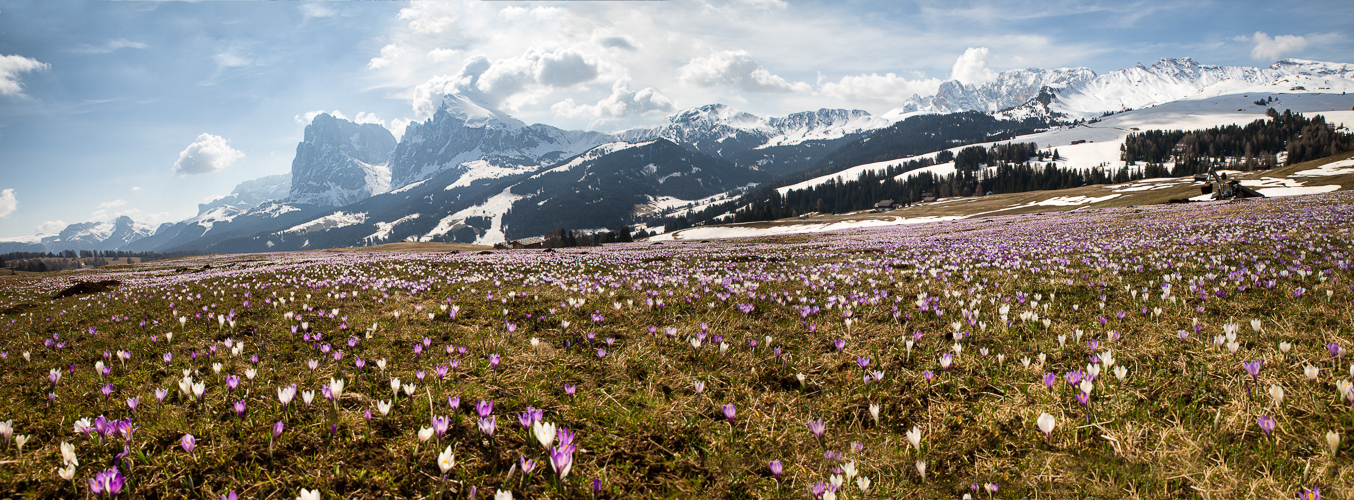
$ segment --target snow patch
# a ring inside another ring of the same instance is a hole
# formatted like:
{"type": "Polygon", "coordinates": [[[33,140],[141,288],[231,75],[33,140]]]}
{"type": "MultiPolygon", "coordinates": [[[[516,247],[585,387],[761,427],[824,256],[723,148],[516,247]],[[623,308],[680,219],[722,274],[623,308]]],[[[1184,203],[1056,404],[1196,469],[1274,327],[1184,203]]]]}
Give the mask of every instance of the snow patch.
{"type": "Polygon", "coordinates": [[[502,230],[502,218],[516,200],[526,197],[511,193],[512,185],[482,203],[457,212],[441,219],[436,227],[424,236],[420,237],[419,241],[432,241],[435,237],[445,235],[453,230],[464,226],[464,220],[469,217],[487,217],[491,219],[491,226],[485,234],[477,238],[474,244],[481,245],[490,245],[505,242],[506,238],[502,230]]]}
{"type": "Polygon", "coordinates": [[[313,232],[330,230],[364,223],[367,218],[367,212],[355,213],[347,213],[341,211],[301,224],[292,227],[281,232],[284,233],[299,233],[303,234],[313,232]]]}
{"type": "Polygon", "coordinates": [[[1292,174],[1295,177],[1313,177],[1354,174],[1354,158],[1329,163],[1313,169],[1299,171],[1292,174]]]}
{"type": "Polygon", "coordinates": [[[375,223],[378,229],[375,233],[369,235],[364,238],[365,241],[370,242],[381,241],[389,239],[391,233],[394,227],[402,223],[417,219],[421,214],[414,213],[391,222],[379,222],[375,223]]]}

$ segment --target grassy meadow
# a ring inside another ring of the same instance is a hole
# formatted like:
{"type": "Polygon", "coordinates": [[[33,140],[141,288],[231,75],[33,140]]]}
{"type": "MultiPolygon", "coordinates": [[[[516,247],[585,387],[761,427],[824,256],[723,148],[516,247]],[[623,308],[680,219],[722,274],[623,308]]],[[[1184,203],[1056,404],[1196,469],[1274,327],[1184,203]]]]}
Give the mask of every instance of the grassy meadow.
{"type": "Polygon", "coordinates": [[[1354,194],[1336,193],[1288,198],[1094,209],[756,239],[623,244],[552,251],[451,252],[387,251],[210,256],[45,276],[0,277],[0,432],[0,496],[27,498],[595,498],[1288,498],[1319,489],[1323,498],[1354,498],[1354,367],[1346,350],[1354,348],[1354,194]],[[52,298],[76,282],[119,281],[107,291],[52,298]]]}

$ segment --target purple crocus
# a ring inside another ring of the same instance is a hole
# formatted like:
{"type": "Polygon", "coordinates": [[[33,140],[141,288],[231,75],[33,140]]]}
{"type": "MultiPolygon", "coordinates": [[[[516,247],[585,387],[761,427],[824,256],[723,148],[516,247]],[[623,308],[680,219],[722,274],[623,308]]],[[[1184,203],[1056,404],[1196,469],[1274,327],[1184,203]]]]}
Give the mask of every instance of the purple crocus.
{"type": "Polygon", "coordinates": [[[240,377],[233,375],[228,375],[226,378],[226,384],[228,388],[228,392],[232,392],[238,387],[240,383],[240,377]]]}
{"type": "Polygon", "coordinates": [[[825,422],[821,418],[814,420],[808,420],[807,425],[808,429],[815,437],[821,441],[824,435],[826,428],[825,422]]]}
{"type": "Polygon", "coordinates": [[[489,364],[491,369],[496,369],[500,362],[500,356],[497,354],[489,354],[488,357],[489,364]]]}
{"type": "Polygon", "coordinates": [[[722,412],[727,421],[732,424],[735,419],[736,415],[736,407],[733,403],[722,405],[722,412]]]}
{"type": "Polygon", "coordinates": [[[1044,374],[1043,381],[1047,388],[1051,390],[1054,386],[1057,378],[1055,372],[1049,372],[1044,374]]]}
{"type": "Polygon", "coordinates": [[[476,411],[480,418],[485,418],[489,417],[492,413],[494,404],[492,401],[486,401],[480,400],[476,405],[476,411]]]}
{"type": "Polygon", "coordinates": [[[1250,375],[1255,383],[1257,379],[1258,373],[1259,372],[1264,361],[1260,360],[1255,360],[1247,362],[1243,362],[1243,366],[1250,375]]]}
{"type": "Polygon", "coordinates": [[[487,418],[481,418],[478,422],[478,426],[481,432],[488,437],[492,437],[496,428],[496,416],[491,416],[487,418]]]}
{"type": "Polygon", "coordinates": [[[565,392],[570,398],[574,398],[576,393],[576,387],[572,385],[566,384],[563,387],[565,392]]]}
{"type": "Polygon", "coordinates": [[[572,444],[567,446],[558,446],[551,449],[549,455],[549,459],[552,467],[561,481],[566,478],[572,467],[572,455],[575,449],[572,444]]]}
{"type": "Polygon", "coordinates": [[[781,478],[783,473],[783,464],[781,460],[774,460],[769,462],[770,471],[778,482],[781,478]]]}
{"type": "Polygon", "coordinates": [[[180,444],[183,450],[188,453],[192,454],[196,444],[195,438],[190,434],[186,434],[180,439],[180,444]]]}
{"type": "Polygon", "coordinates": [[[1262,415],[1257,420],[1259,426],[1266,435],[1267,437],[1271,436],[1276,426],[1276,422],[1274,418],[1267,415],[1262,415]]]}
{"type": "Polygon", "coordinates": [[[239,418],[243,419],[245,417],[247,406],[246,400],[239,400],[233,404],[233,408],[239,418]]]}
{"type": "Polygon", "coordinates": [[[93,494],[105,496],[110,498],[119,494],[123,486],[124,479],[118,469],[116,467],[96,473],[95,477],[89,479],[90,489],[93,494]]]}

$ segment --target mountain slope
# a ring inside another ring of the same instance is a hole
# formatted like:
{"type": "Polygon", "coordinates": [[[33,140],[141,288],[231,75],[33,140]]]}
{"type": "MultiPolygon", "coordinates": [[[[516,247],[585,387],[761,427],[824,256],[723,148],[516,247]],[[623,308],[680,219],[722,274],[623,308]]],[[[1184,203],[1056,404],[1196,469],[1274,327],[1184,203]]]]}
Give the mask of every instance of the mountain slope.
{"type": "Polygon", "coordinates": [[[410,123],[394,152],[390,164],[393,187],[400,187],[423,180],[441,171],[459,167],[469,171],[468,163],[482,160],[498,168],[511,167],[531,168],[581,153],[597,145],[616,140],[609,134],[587,131],[567,131],[543,124],[527,125],[501,112],[480,104],[466,96],[447,95],[433,117],[423,122],[410,123]]]}
{"type": "Polygon", "coordinates": [[[390,190],[390,171],[387,165],[397,143],[389,131],[377,124],[359,124],[324,113],[316,116],[306,128],[303,142],[298,145],[292,167],[292,176],[288,201],[292,203],[326,206],[342,206],[390,190]]]}
{"type": "Polygon", "coordinates": [[[684,148],[665,138],[637,144],[622,143],[600,146],[601,154],[584,154],[528,178],[512,186],[511,193],[519,197],[503,220],[506,237],[511,238],[539,235],[556,228],[614,228],[631,220],[638,206],[646,205],[655,198],[666,197],[688,200],[698,199],[769,179],[763,173],[684,148]]]}
{"type": "Polygon", "coordinates": [[[860,110],[824,109],[795,113],[782,117],[759,117],[719,103],[680,111],[670,116],[668,123],[656,127],[625,130],[617,135],[625,142],[638,142],[665,139],[705,154],[764,171],[773,178],[804,171],[825,155],[845,143],[889,125],[890,121],[860,110]]]}

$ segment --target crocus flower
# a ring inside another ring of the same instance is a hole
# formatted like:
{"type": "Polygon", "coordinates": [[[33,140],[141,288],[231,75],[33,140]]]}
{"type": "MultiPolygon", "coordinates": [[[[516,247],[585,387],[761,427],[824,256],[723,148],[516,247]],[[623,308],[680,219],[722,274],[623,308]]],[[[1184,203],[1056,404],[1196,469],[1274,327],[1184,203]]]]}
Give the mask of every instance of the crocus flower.
{"type": "Polygon", "coordinates": [[[455,460],[450,444],[444,451],[439,454],[437,463],[439,468],[444,475],[448,473],[455,465],[455,460]]]}
{"type": "Polygon", "coordinates": [[[776,480],[780,480],[783,473],[783,462],[780,460],[774,460],[769,462],[770,473],[772,473],[776,480]]]}
{"type": "Polygon", "coordinates": [[[496,416],[492,416],[487,418],[481,418],[478,423],[478,426],[482,433],[489,437],[493,436],[496,426],[496,416]]]}
{"type": "Polygon", "coordinates": [[[1253,382],[1256,381],[1259,372],[1263,363],[1262,360],[1254,360],[1247,362],[1243,362],[1243,366],[1253,379],[1253,382]]]}
{"type": "Polygon", "coordinates": [[[476,411],[480,418],[486,418],[492,414],[494,403],[491,401],[486,401],[480,400],[476,405],[476,411]]]}
{"type": "Polygon", "coordinates": [[[123,478],[118,469],[115,467],[97,473],[94,477],[89,480],[91,492],[96,495],[100,495],[110,497],[116,496],[121,491],[123,484],[123,478]]]}
{"type": "Polygon", "coordinates": [[[733,423],[736,415],[736,409],[735,405],[730,403],[723,405],[722,410],[724,416],[728,422],[733,423]]]}
{"type": "Polygon", "coordinates": [[[821,441],[825,432],[826,427],[824,422],[821,418],[814,420],[809,420],[807,424],[808,429],[815,437],[821,441]]]}
{"type": "Polygon", "coordinates": [[[552,467],[558,476],[560,480],[565,479],[572,468],[572,455],[575,449],[573,445],[555,447],[550,450],[549,459],[552,467]]]}
{"type": "Polygon", "coordinates": [[[193,454],[194,449],[196,444],[195,438],[190,434],[186,434],[180,439],[180,444],[183,450],[188,453],[193,454]]]}
{"type": "Polygon", "coordinates": [[[1276,422],[1274,418],[1267,415],[1262,415],[1257,420],[1258,424],[1263,432],[1265,432],[1266,436],[1271,436],[1276,424],[1276,422]]]}
{"type": "Polygon", "coordinates": [[[1047,439],[1051,439],[1051,434],[1056,425],[1056,421],[1054,417],[1047,413],[1042,413],[1038,418],[1036,423],[1041,431],[1045,433],[1047,439]]]}

